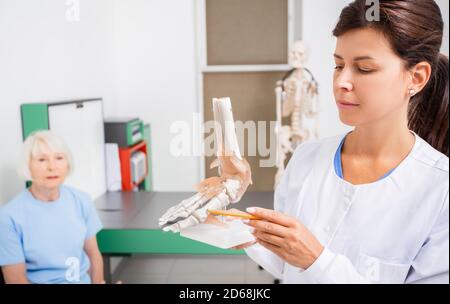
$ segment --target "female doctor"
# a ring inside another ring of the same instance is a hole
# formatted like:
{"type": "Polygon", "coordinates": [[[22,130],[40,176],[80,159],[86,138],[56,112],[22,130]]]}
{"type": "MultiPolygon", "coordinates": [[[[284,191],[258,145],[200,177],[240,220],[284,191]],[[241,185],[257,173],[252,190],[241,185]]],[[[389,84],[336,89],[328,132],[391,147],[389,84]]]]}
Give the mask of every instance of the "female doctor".
{"type": "Polygon", "coordinates": [[[380,21],[368,22],[366,18],[366,0],[357,0],[345,7],[333,34],[338,38],[335,53],[334,93],[341,121],[356,128],[346,135],[302,144],[295,152],[275,194],[275,211],[249,207],[248,211],[262,219],[246,222],[254,228],[256,243],[241,246],[251,258],[268,271],[286,283],[449,283],[449,213],[448,58],[440,54],[443,32],[443,22],[439,7],[433,0],[412,0],[380,1],[380,21]]]}

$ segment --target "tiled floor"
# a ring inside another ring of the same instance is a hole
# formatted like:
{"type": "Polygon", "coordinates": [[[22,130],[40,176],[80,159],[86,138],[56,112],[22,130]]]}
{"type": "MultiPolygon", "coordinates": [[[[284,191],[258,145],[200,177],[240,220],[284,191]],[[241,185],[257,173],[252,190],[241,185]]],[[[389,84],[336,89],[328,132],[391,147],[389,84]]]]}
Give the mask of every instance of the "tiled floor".
{"type": "Polygon", "coordinates": [[[121,280],[125,284],[160,284],[165,283],[198,284],[202,283],[207,284],[243,284],[247,283],[260,284],[273,284],[274,278],[267,272],[259,269],[258,265],[246,256],[175,256],[153,255],[151,256],[135,256],[124,260],[117,268],[113,276],[114,281],[121,280]]]}

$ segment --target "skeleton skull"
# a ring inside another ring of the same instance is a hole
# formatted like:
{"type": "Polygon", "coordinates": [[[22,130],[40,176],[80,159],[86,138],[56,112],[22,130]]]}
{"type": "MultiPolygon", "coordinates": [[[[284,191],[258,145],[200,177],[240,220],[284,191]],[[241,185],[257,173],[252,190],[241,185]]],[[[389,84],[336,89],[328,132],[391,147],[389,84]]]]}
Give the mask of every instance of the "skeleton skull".
{"type": "Polygon", "coordinates": [[[299,69],[304,67],[306,62],[308,59],[308,52],[306,47],[302,40],[301,42],[301,40],[295,42],[291,51],[289,54],[289,62],[294,68],[299,69]]]}

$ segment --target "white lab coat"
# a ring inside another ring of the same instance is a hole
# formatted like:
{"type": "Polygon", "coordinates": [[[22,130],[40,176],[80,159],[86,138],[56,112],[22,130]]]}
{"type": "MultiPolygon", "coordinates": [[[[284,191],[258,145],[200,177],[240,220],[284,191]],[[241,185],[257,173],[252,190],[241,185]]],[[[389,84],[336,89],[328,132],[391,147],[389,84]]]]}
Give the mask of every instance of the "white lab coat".
{"type": "Polygon", "coordinates": [[[326,248],[314,263],[306,270],[290,265],[268,250],[258,244],[246,249],[246,253],[257,263],[285,283],[449,283],[449,159],[416,135],[416,142],[410,154],[388,177],[373,183],[355,186],[338,177],[335,172],[333,164],[334,156],[343,136],[339,136],[306,143],[297,148],[275,193],[274,209],[294,217],[304,224],[326,248]]]}

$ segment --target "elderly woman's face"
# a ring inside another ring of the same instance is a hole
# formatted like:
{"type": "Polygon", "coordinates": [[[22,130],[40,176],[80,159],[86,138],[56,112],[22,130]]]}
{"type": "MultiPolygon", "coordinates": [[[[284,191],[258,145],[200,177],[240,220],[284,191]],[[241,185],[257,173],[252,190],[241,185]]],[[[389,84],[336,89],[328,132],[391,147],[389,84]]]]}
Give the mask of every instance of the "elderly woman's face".
{"type": "Polygon", "coordinates": [[[64,181],[69,171],[69,163],[64,153],[52,151],[46,144],[41,144],[40,151],[36,155],[32,155],[30,160],[29,167],[32,179],[34,185],[50,189],[54,189],[61,185],[64,181]]]}

